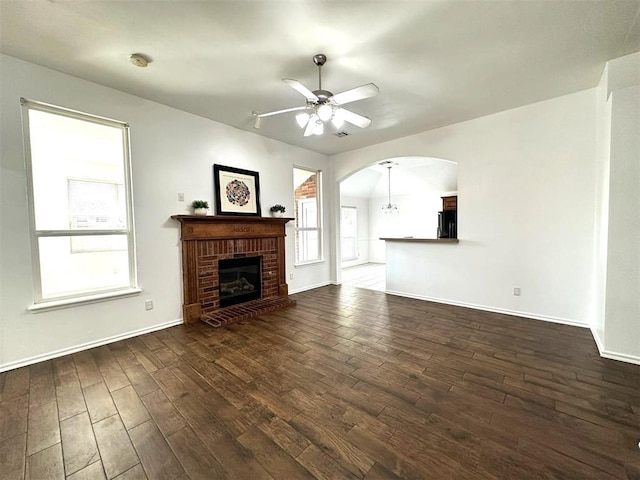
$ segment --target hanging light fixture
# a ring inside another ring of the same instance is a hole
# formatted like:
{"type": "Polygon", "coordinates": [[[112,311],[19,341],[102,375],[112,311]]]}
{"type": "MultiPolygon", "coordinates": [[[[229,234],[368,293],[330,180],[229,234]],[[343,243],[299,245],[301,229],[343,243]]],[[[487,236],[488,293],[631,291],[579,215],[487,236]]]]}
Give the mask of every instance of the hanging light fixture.
{"type": "Polygon", "coordinates": [[[399,213],[397,205],[391,203],[391,169],[395,163],[391,161],[384,161],[379,164],[385,166],[388,170],[388,203],[382,206],[382,212],[386,214],[390,214],[399,213]]]}

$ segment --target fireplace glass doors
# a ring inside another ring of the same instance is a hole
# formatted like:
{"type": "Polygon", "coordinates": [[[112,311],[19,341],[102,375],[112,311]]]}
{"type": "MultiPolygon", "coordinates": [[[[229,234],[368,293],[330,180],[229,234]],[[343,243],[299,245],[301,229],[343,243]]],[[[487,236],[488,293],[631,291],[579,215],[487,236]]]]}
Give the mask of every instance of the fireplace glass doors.
{"type": "Polygon", "coordinates": [[[242,303],[261,298],[261,256],[220,259],[219,262],[220,308],[242,303]]]}

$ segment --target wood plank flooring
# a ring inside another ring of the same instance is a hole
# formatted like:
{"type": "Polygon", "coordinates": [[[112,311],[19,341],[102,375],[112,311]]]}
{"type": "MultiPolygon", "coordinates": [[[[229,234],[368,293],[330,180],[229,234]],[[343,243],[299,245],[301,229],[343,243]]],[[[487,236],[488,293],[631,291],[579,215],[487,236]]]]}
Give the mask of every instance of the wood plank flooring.
{"type": "Polygon", "coordinates": [[[0,374],[0,478],[5,479],[227,479],[250,480],[295,479],[518,479],[640,479],[640,367],[600,358],[589,330],[391,296],[371,290],[331,286],[295,295],[298,305],[220,329],[201,324],[171,328],[0,374]]]}

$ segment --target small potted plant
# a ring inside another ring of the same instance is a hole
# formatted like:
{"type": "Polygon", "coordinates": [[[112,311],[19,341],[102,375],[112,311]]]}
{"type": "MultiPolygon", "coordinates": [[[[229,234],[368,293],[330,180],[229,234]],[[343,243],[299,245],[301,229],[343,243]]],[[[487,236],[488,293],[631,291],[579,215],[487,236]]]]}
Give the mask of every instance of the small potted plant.
{"type": "Polygon", "coordinates": [[[208,201],[202,200],[195,200],[191,203],[191,207],[193,208],[194,215],[207,215],[207,214],[209,207],[208,201]]]}
{"type": "Polygon", "coordinates": [[[279,204],[276,204],[271,207],[270,208],[271,215],[274,217],[282,217],[285,211],[286,210],[284,206],[279,204]]]}

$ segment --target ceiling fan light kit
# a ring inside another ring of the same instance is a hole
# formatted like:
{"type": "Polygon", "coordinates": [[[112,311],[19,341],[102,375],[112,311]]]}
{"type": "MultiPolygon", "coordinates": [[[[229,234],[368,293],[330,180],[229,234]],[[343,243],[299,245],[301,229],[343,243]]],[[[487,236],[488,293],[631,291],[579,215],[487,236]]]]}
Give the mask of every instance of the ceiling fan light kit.
{"type": "Polygon", "coordinates": [[[317,112],[318,116],[322,121],[326,121],[330,120],[333,116],[333,108],[330,104],[325,103],[320,105],[317,108],[317,112]]]}
{"type": "Polygon", "coordinates": [[[310,116],[308,113],[304,112],[296,115],[296,121],[300,127],[300,128],[304,128],[307,123],[308,123],[310,116]]]}
{"type": "Polygon", "coordinates": [[[333,117],[331,120],[336,129],[341,129],[344,124],[344,110],[340,109],[339,109],[335,111],[334,112],[333,117]]]}
{"type": "Polygon", "coordinates": [[[346,109],[342,105],[375,96],[379,93],[378,87],[372,82],[335,95],[330,91],[322,89],[321,69],[327,59],[324,54],[318,54],[313,57],[314,62],[318,67],[318,90],[311,91],[295,79],[284,78],[283,81],[306,98],[306,106],[289,108],[265,113],[253,112],[254,120],[254,128],[260,129],[262,118],[284,113],[299,111],[295,119],[300,128],[304,129],[303,136],[322,135],[325,131],[325,123],[329,122],[337,131],[343,126],[345,121],[361,128],[367,128],[371,122],[369,118],[346,109]]]}

